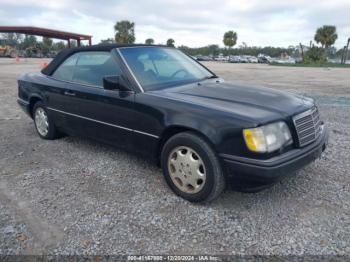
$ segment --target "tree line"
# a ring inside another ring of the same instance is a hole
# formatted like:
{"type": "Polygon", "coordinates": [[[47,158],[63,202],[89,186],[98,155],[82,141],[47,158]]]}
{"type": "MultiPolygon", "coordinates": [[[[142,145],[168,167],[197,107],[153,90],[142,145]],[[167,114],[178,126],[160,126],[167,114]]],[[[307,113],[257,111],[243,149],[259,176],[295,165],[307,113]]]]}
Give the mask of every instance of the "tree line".
{"type": "MultiPolygon", "coordinates": [[[[136,39],[135,34],[135,23],[127,20],[121,20],[123,21],[118,21],[114,26],[115,35],[114,38],[109,38],[101,40],[101,44],[119,43],[126,44],[134,44],[136,39]]],[[[171,38],[170,38],[166,41],[166,45],[171,47],[175,47],[175,40],[171,38]]],[[[155,40],[152,38],[148,38],[145,40],[145,44],[151,45],[155,45],[155,40]]]]}
{"type": "MultiPolygon", "coordinates": [[[[303,47],[301,44],[297,46],[289,46],[288,48],[274,47],[261,47],[249,46],[243,42],[242,45],[237,48],[232,48],[237,44],[238,36],[237,32],[231,30],[224,33],[222,41],[225,47],[223,48],[218,45],[210,45],[196,48],[188,47],[183,45],[177,47],[186,53],[193,56],[199,55],[214,56],[221,54],[225,56],[230,55],[247,55],[256,56],[259,54],[264,54],[273,57],[277,57],[281,55],[296,57],[302,57],[304,62],[322,62],[326,60],[326,57],[333,58],[340,57],[342,53],[342,50],[337,50],[333,46],[338,37],[335,26],[329,25],[325,25],[325,26],[318,28],[314,36],[314,41],[321,46],[316,45],[311,41],[309,47],[303,47]]],[[[136,41],[135,32],[135,23],[125,20],[116,22],[114,26],[115,33],[115,37],[100,41],[102,43],[119,43],[132,44],[136,41]]],[[[169,38],[166,43],[167,46],[175,46],[175,39],[169,38]]],[[[156,41],[152,38],[146,38],[145,44],[153,45],[156,41]]]]}
{"type": "MultiPolygon", "coordinates": [[[[343,49],[338,50],[333,46],[338,37],[335,26],[330,25],[326,25],[317,29],[314,38],[315,44],[311,40],[310,45],[306,47],[300,44],[299,46],[289,46],[288,48],[274,47],[263,47],[249,46],[244,42],[239,47],[233,48],[237,45],[238,37],[237,32],[231,30],[224,33],[222,41],[225,47],[221,47],[218,45],[209,45],[202,47],[194,48],[182,45],[177,47],[189,55],[195,56],[199,55],[210,56],[216,56],[220,54],[225,56],[230,55],[247,55],[256,56],[259,54],[264,54],[273,57],[277,57],[282,54],[294,57],[302,57],[305,62],[324,62],[326,57],[335,58],[342,56],[344,54],[343,49]]],[[[37,45],[43,50],[60,50],[66,47],[64,41],[54,42],[45,36],[40,43],[35,36],[31,35],[24,36],[21,34],[11,33],[1,35],[8,45],[16,46],[20,49],[25,49],[37,45]]],[[[115,33],[114,38],[108,38],[100,41],[101,44],[110,43],[118,43],[131,44],[135,43],[135,23],[127,20],[123,20],[115,22],[114,29],[115,33]]],[[[171,47],[175,47],[175,39],[169,38],[165,44],[171,47]]],[[[146,38],[145,44],[153,45],[156,41],[152,38],[146,38]]],[[[72,47],[76,45],[76,41],[72,41],[72,47]]]]}
{"type": "Polygon", "coordinates": [[[25,35],[17,33],[3,33],[0,37],[3,41],[3,43],[2,44],[11,46],[15,46],[18,48],[16,49],[24,50],[28,48],[36,47],[41,49],[45,54],[45,52],[54,51],[58,51],[63,49],[67,47],[63,41],[55,42],[50,38],[44,37],[43,36],[42,41],[38,41],[37,37],[33,35],[25,35]]]}

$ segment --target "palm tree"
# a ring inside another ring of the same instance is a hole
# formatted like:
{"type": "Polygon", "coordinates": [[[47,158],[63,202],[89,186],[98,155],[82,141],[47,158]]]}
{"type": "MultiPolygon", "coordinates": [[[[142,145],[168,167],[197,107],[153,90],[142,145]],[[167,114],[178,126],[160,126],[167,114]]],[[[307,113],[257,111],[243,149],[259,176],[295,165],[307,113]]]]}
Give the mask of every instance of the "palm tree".
{"type": "Polygon", "coordinates": [[[171,38],[167,40],[166,45],[170,47],[174,47],[175,45],[175,40],[171,38]]]}
{"type": "Polygon", "coordinates": [[[223,39],[223,41],[224,45],[228,47],[230,50],[235,44],[236,46],[237,40],[237,33],[233,31],[228,31],[224,34],[223,39]]]}
{"type": "Polygon", "coordinates": [[[149,45],[153,45],[154,43],[154,39],[150,38],[149,38],[145,40],[145,44],[149,45]]]}
{"type": "Polygon", "coordinates": [[[42,38],[43,50],[42,50],[45,55],[49,53],[52,48],[53,42],[54,41],[50,38],[44,37],[42,38]]]}
{"type": "Polygon", "coordinates": [[[135,42],[135,37],[134,28],[135,24],[134,23],[127,20],[121,20],[123,21],[116,22],[115,26],[114,24],[115,36],[115,40],[118,44],[119,43],[131,44],[135,42]]]}
{"type": "Polygon", "coordinates": [[[23,43],[22,42],[23,49],[25,49],[32,46],[36,45],[37,41],[37,38],[33,35],[25,35],[25,37],[23,43]]]}
{"type": "Polygon", "coordinates": [[[51,48],[53,44],[53,40],[52,39],[47,37],[43,37],[42,41],[44,46],[48,48],[51,48]]]}
{"type": "Polygon", "coordinates": [[[327,48],[334,44],[338,36],[336,32],[336,28],[335,26],[325,25],[324,26],[317,29],[316,33],[314,38],[317,43],[321,43],[322,47],[323,48],[327,48]]]}

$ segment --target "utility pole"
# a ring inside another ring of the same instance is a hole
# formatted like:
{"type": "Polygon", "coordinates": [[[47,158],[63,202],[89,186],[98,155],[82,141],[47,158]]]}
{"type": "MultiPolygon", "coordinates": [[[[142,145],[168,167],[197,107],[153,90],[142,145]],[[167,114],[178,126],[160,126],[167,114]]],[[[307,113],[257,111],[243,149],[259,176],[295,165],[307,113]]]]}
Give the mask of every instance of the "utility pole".
{"type": "Polygon", "coordinates": [[[344,53],[344,64],[346,64],[346,62],[348,55],[348,51],[350,42],[350,38],[348,38],[348,40],[346,48],[344,51],[345,55],[344,53]]]}
{"type": "Polygon", "coordinates": [[[300,43],[301,54],[302,56],[302,60],[304,63],[304,53],[302,43],[300,43]]]}
{"type": "Polygon", "coordinates": [[[344,59],[346,46],[345,45],[342,49],[341,58],[341,64],[343,64],[344,63],[344,59]]]}
{"type": "Polygon", "coordinates": [[[341,59],[341,64],[345,64],[347,59],[348,52],[350,40],[350,37],[347,42],[347,44],[348,45],[344,46],[341,59]]]}

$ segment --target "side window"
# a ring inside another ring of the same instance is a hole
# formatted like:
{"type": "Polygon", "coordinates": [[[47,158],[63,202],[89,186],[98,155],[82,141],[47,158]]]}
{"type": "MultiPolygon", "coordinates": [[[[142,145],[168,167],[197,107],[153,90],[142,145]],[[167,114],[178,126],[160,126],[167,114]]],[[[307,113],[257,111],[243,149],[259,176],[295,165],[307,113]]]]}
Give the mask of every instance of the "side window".
{"type": "Polygon", "coordinates": [[[75,54],[67,58],[55,71],[52,76],[57,79],[61,80],[70,81],[72,80],[73,76],[74,69],[78,59],[78,53],[75,54]]]}
{"type": "Polygon", "coordinates": [[[80,52],[75,68],[72,81],[101,87],[103,86],[103,77],[110,75],[120,75],[121,71],[117,63],[113,58],[109,52],[80,52]]]}

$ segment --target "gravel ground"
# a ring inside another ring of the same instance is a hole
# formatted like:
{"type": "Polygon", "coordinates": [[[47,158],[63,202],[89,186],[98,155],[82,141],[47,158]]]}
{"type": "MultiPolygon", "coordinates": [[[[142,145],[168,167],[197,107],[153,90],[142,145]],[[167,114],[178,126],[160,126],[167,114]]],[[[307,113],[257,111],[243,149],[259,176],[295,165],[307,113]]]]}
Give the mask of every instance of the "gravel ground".
{"type": "Polygon", "coordinates": [[[16,63],[9,59],[0,59],[0,254],[205,254],[316,255],[350,255],[350,74],[348,69],[322,69],[278,67],[258,65],[207,63],[210,68],[228,81],[236,81],[242,84],[267,85],[271,87],[310,95],[318,101],[321,114],[330,131],[330,140],[328,148],[321,158],[289,178],[262,192],[251,194],[238,193],[228,189],[220,198],[209,204],[191,204],[174,195],[167,186],[158,167],[132,154],[91,141],[73,137],[67,137],[53,141],[41,140],[36,133],[32,122],[19,108],[16,103],[17,90],[16,80],[21,73],[39,70],[39,65],[44,60],[30,59],[16,63]]]}

